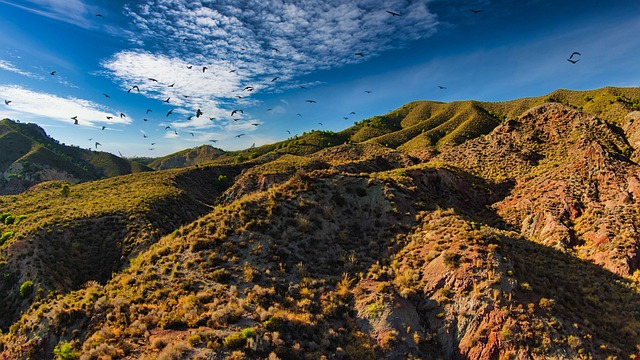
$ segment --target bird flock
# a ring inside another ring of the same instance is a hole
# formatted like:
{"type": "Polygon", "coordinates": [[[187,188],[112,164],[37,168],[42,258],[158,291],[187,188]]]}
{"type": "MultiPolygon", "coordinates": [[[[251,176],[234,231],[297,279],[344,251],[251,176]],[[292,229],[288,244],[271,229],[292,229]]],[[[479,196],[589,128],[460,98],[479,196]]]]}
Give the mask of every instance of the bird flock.
{"type": "MultiPolygon", "coordinates": [[[[574,50],[566,60],[573,65],[577,64],[581,59],[582,54],[574,50]]],[[[244,109],[233,109],[230,114],[231,119],[235,122],[239,121],[245,113],[244,109]]],[[[192,120],[194,116],[198,118],[206,114],[199,107],[193,115],[187,117],[188,120],[192,120]]],[[[246,92],[249,93],[255,90],[255,86],[247,85],[241,89],[240,93],[246,92]]],[[[133,90],[140,93],[140,85],[133,85],[125,91],[130,94],[133,90]]],[[[392,17],[400,17],[403,15],[393,10],[384,10],[392,17]]],[[[165,132],[172,131],[176,137],[180,134],[169,125],[165,125],[165,132]]],[[[163,83],[163,81],[148,76],[147,80],[152,83],[159,84],[163,83]]],[[[69,118],[73,121],[73,125],[80,125],[78,115],[74,115],[69,118]]],[[[165,118],[170,118],[177,108],[172,108],[166,113],[165,118]]],[[[467,9],[474,14],[478,14],[484,11],[483,9],[467,9]]],[[[365,52],[355,52],[352,56],[365,57],[365,52]]],[[[207,66],[201,66],[197,68],[201,70],[203,74],[210,68],[207,66]]],[[[280,76],[273,76],[269,83],[274,83],[280,79],[280,76]]],[[[309,104],[316,104],[318,100],[308,99],[304,101],[309,104]]],[[[95,140],[94,147],[97,150],[102,144],[95,140]]],[[[4,99],[5,106],[10,106],[12,100],[4,99]]],[[[438,90],[446,90],[447,86],[437,85],[438,90]]],[[[168,97],[162,102],[170,104],[172,97],[168,97]]],[[[120,112],[119,116],[122,120],[128,116],[124,113],[120,112]]],[[[271,47],[272,52],[280,53],[279,48],[271,47]]],[[[58,71],[54,70],[49,73],[52,77],[57,75],[58,71]]],[[[175,88],[176,82],[166,85],[169,88],[175,88]]],[[[239,133],[233,137],[238,138],[246,135],[245,133],[239,133]]],[[[110,95],[106,93],[101,94],[107,99],[111,99],[110,95]]],[[[187,70],[194,69],[194,65],[186,65],[187,70]]],[[[218,142],[218,139],[209,139],[208,141],[212,143],[218,142]]],[[[368,94],[374,93],[371,89],[363,91],[368,94]]],[[[228,73],[237,73],[237,69],[231,69],[228,73]]],[[[210,121],[216,121],[217,117],[208,117],[210,121]]],[[[112,120],[114,116],[106,116],[106,120],[112,120]]],[[[251,123],[250,125],[257,127],[261,123],[251,123]]],[[[143,138],[147,139],[148,135],[142,131],[143,138]]],[[[95,14],[96,17],[103,18],[103,14],[95,14]]],[[[146,114],[153,112],[153,109],[147,109],[146,114]]],[[[192,138],[196,136],[193,132],[189,132],[192,138]]],[[[291,130],[285,130],[287,134],[291,135],[291,130]]],[[[236,98],[242,99],[242,95],[236,95],[236,98]]],[[[350,116],[344,116],[343,119],[348,120],[350,116]]],[[[107,129],[107,126],[102,126],[101,130],[107,129]]],[[[143,121],[148,122],[149,118],[144,118],[143,121]]],[[[322,122],[318,122],[319,126],[324,126],[322,122]]],[[[272,108],[267,108],[267,112],[272,111],[272,108]]],[[[355,115],[355,112],[350,112],[349,115],[355,115]]],[[[303,117],[300,112],[296,116],[303,117]]],[[[190,41],[187,37],[183,41],[190,41]]],[[[298,87],[304,89],[303,84],[298,87]]],[[[150,142],[152,146],[157,142],[150,142]]],[[[156,148],[149,148],[150,152],[156,148]]],[[[187,94],[182,97],[188,98],[187,94]]],[[[90,141],[94,140],[91,137],[90,141]]]]}

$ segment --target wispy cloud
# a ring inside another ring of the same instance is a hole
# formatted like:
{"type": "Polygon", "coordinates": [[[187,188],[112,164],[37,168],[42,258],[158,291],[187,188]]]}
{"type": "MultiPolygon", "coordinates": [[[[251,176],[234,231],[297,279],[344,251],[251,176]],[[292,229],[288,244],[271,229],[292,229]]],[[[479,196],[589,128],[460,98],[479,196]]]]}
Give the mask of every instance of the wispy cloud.
{"type": "Polygon", "coordinates": [[[24,71],[16,67],[10,62],[6,60],[0,59],[0,69],[3,70],[15,73],[36,79],[43,79],[42,77],[36,74],[30,72],[24,71]]]}
{"type": "MultiPolygon", "coordinates": [[[[230,120],[228,113],[231,109],[257,104],[251,100],[252,95],[261,92],[276,92],[300,86],[296,78],[314,71],[324,70],[360,62],[386,51],[403,47],[407,43],[433,34],[438,24],[437,17],[431,13],[424,0],[358,0],[346,2],[339,0],[301,0],[284,2],[280,0],[167,1],[163,0],[148,0],[138,4],[127,6],[125,12],[133,21],[136,37],[133,42],[146,50],[125,50],[104,61],[102,65],[113,79],[127,89],[137,84],[142,94],[148,97],[163,100],[170,97],[174,105],[194,112],[199,108],[209,117],[230,120]],[[391,16],[386,9],[399,13],[403,16],[391,16]]],[[[211,126],[200,120],[180,125],[184,127],[211,126]]]]}
{"type": "Polygon", "coordinates": [[[94,27],[89,20],[89,16],[95,16],[95,13],[90,13],[94,9],[90,6],[85,4],[82,0],[23,0],[18,3],[8,0],[0,0],[2,2],[42,16],[87,28],[94,27]]]}
{"type": "Polygon", "coordinates": [[[73,124],[71,117],[77,116],[78,122],[80,126],[100,127],[98,124],[128,124],[132,122],[130,118],[123,118],[103,106],[87,100],[70,97],[66,98],[61,97],[51,94],[32,91],[16,85],[0,85],[0,98],[11,102],[7,105],[3,102],[0,106],[0,116],[21,120],[35,121],[47,118],[69,124],[73,124]],[[106,119],[110,117],[113,119],[106,119]]]}

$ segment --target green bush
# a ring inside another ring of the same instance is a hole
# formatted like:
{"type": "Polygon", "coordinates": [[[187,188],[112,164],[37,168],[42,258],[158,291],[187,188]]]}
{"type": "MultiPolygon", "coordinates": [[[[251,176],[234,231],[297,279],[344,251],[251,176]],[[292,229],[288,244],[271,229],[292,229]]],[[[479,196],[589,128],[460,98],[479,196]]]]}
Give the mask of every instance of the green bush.
{"type": "Polygon", "coordinates": [[[246,328],[241,331],[242,336],[246,339],[253,338],[256,336],[254,328],[246,328]]]}
{"type": "Polygon", "coordinates": [[[3,244],[14,236],[14,232],[12,231],[8,231],[3,233],[2,234],[0,237],[0,246],[3,245],[3,244]]]}
{"type": "Polygon", "coordinates": [[[57,360],[72,360],[79,359],[79,354],[74,350],[72,345],[68,342],[60,342],[54,349],[54,354],[57,360]]]}
{"type": "Polygon", "coordinates": [[[28,215],[20,215],[15,218],[14,224],[19,224],[20,222],[28,217],[28,215]]]}
{"type": "Polygon", "coordinates": [[[242,347],[246,343],[246,339],[243,335],[242,333],[238,332],[239,333],[234,333],[224,338],[223,342],[224,346],[230,349],[238,348],[242,347]]]}
{"type": "Polygon", "coordinates": [[[0,214],[0,222],[4,223],[5,219],[11,215],[11,214],[7,212],[3,212],[5,213],[0,214]]]}
{"type": "Polygon", "coordinates": [[[10,225],[14,223],[15,219],[16,218],[12,215],[8,215],[4,220],[4,224],[6,225],[10,225]]]}
{"type": "Polygon", "coordinates": [[[19,293],[21,298],[25,298],[29,296],[32,292],[33,291],[34,283],[30,280],[26,280],[28,281],[23,282],[19,289],[19,293]]]}
{"type": "Polygon", "coordinates": [[[70,194],[70,185],[68,184],[64,184],[61,189],[61,195],[64,197],[68,197],[70,194]]]}

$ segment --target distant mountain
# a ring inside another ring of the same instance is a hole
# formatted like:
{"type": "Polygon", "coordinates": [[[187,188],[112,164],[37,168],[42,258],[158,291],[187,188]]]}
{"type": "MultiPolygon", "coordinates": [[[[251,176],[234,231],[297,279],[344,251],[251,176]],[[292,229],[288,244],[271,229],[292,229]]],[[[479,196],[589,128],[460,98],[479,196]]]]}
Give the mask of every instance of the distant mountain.
{"type": "Polygon", "coordinates": [[[305,359],[627,359],[640,357],[640,236],[640,166],[637,162],[640,139],[640,89],[608,88],[590,91],[559,90],[547,96],[496,103],[465,101],[450,103],[416,101],[385,115],[362,121],[341,132],[314,131],[274,144],[224,154],[207,148],[186,151],[163,164],[195,164],[186,168],[127,175],[65,187],[61,182],[46,182],[16,196],[0,196],[0,235],[0,359],[31,359],[76,358],[87,359],[305,359]]]}
{"type": "Polygon", "coordinates": [[[43,129],[35,124],[18,123],[8,119],[0,120],[0,194],[14,194],[22,192],[34,185],[45,181],[60,180],[72,183],[82,182],[132,173],[151,170],[151,168],[136,162],[121,158],[105,152],[92,151],[62,144],[48,136],[43,129]]]}

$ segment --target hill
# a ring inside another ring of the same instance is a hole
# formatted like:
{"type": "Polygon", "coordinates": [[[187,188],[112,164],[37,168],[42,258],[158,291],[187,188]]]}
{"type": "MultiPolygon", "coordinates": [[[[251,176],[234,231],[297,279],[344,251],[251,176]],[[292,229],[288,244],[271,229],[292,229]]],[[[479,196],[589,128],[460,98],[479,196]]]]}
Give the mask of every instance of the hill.
{"type": "Polygon", "coordinates": [[[62,357],[88,359],[112,358],[161,359],[249,358],[294,359],[441,359],[621,359],[637,357],[640,351],[640,267],[637,228],[639,223],[640,169],[636,161],[638,89],[607,89],[586,92],[558,91],[544,98],[522,99],[507,103],[413,103],[380,118],[375,135],[361,123],[339,133],[315,132],[277,144],[222,155],[206,165],[123,176],[73,186],[67,198],[55,184],[42,185],[25,194],[1,199],[13,209],[4,233],[13,231],[1,249],[5,288],[16,299],[5,306],[11,312],[0,336],[0,357],[15,359],[62,357]],[[108,233],[98,225],[103,213],[122,213],[120,238],[125,247],[101,240],[108,233]],[[41,198],[53,198],[69,219],[47,217],[41,198]],[[54,280],[72,278],[70,268],[86,269],[64,287],[54,280]],[[75,243],[71,240],[88,231],[103,232],[75,243]],[[110,272],[90,272],[87,261],[110,272]],[[18,221],[15,215],[34,212],[18,221]],[[152,239],[145,233],[156,228],[152,239]]]}
{"type": "Polygon", "coordinates": [[[76,183],[144,171],[150,171],[151,168],[136,162],[121,158],[105,152],[92,151],[62,144],[48,136],[43,129],[34,124],[18,123],[8,119],[0,120],[0,181],[0,194],[14,194],[22,192],[34,185],[46,181],[59,180],[76,183]]]}

